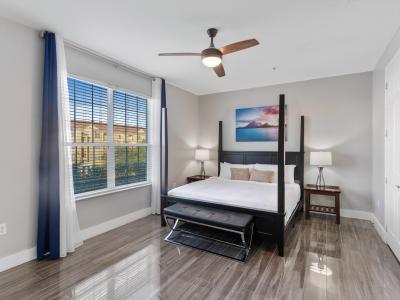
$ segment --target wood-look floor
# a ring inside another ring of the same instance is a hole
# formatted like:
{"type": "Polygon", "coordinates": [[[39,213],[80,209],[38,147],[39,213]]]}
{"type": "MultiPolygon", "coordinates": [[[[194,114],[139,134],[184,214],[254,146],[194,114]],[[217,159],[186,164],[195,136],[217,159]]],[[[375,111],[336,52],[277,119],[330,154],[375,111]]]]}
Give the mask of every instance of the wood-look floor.
{"type": "Polygon", "coordinates": [[[56,261],[30,262],[0,274],[0,299],[263,299],[400,299],[400,266],[390,251],[377,234],[370,222],[342,218],[342,225],[336,225],[334,218],[314,214],[309,221],[300,216],[291,234],[286,249],[286,258],[280,258],[272,245],[258,249],[250,260],[245,264],[189,248],[170,244],[162,240],[167,231],[159,226],[159,217],[151,216],[109,232],[89,240],[73,254],[64,259],[56,261]]]}

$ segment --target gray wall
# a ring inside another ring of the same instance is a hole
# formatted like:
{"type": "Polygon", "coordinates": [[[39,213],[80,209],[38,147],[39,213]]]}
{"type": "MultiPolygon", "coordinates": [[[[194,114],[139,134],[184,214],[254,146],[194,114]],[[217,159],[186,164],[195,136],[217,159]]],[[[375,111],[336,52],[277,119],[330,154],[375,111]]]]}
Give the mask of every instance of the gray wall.
{"type": "MultiPolygon", "coordinates": [[[[169,186],[172,187],[178,185],[184,184],[188,175],[192,175],[197,172],[197,164],[194,160],[194,150],[197,146],[198,110],[198,96],[169,84],[166,87],[168,112],[169,150],[169,160],[170,164],[169,173],[169,186]]],[[[117,67],[111,62],[105,61],[67,45],[66,50],[66,56],[68,71],[71,74],[90,80],[96,80],[101,83],[136,92],[151,97],[151,81],[150,79],[117,67]]]]}
{"type": "MultiPolygon", "coordinates": [[[[92,80],[111,86],[136,92],[151,97],[151,79],[136,74],[117,67],[112,63],[73,48],[66,46],[66,58],[68,73],[78,76],[83,79],[92,80]]],[[[85,229],[92,226],[108,221],[150,206],[151,186],[145,186],[129,190],[122,191],[97,197],[84,199],[77,201],[77,209],[78,217],[81,229],[85,229]]]]}
{"type": "MultiPolygon", "coordinates": [[[[197,145],[197,141],[198,97],[190,93],[168,84],[166,85],[168,113],[169,157],[169,187],[171,188],[175,185],[181,185],[185,183],[187,176],[198,173],[198,166],[194,159],[194,150],[197,145]]],[[[81,230],[109,220],[120,217],[127,214],[150,206],[151,186],[146,186],[135,189],[77,201],[77,209],[81,230]]]]}
{"type": "Polygon", "coordinates": [[[77,75],[85,79],[91,80],[95,80],[101,83],[139,93],[150,97],[151,95],[152,84],[150,78],[142,76],[140,74],[131,72],[124,69],[125,68],[118,67],[110,61],[110,62],[103,60],[98,57],[76,49],[72,46],[66,45],[65,52],[68,70],[69,74],[77,75]]]}
{"type": "MultiPolygon", "coordinates": [[[[8,223],[8,234],[0,237],[0,258],[35,246],[37,225],[37,189],[41,118],[40,119],[41,108],[43,56],[42,42],[37,31],[4,19],[0,17],[0,40],[5,41],[0,48],[0,89],[2,97],[2,108],[0,112],[0,125],[2,144],[0,148],[0,164],[4,172],[0,172],[0,186],[2,193],[0,199],[0,223],[8,223]]],[[[192,155],[197,142],[198,97],[171,85],[167,85],[167,99],[169,108],[170,162],[170,183],[183,184],[186,176],[193,174],[196,165],[193,161],[192,155]]],[[[77,201],[78,216],[81,230],[150,206],[151,187],[147,186],[88,199],[77,201]]],[[[113,84],[115,86],[136,91],[147,96],[151,91],[151,81],[147,79],[84,56],[71,49],[67,49],[67,65],[74,74],[113,84]]]]}
{"type": "MultiPolygon", "coordinates": [[[[372,73],[366,73],[209,95],[199,97],[167,84],[167,95],[169,118],[169,153],[170,157],[169,186],[184,184],[186,176],[198,173],[199,165],[193,160],[194,150],[197,146],[216,149],[217,140],[217,120],[224,120],[224,148],[229,150],[242,149],[262,150],[267,149],[276,149],[276,143],[236,143],[234,139],[234,108],[249,107],[277,103],[279,93],[285,93],[287,97],[289,120],[289,139],[286,145],[287,150],[297,150],[299,139],[298,125],[300,114],[306,115],[306,150],[329,149],[333,152],[334,166],[326,170],[327,183],[341,185],[343,190],[343,207],[364,210],[371,210],[371,192],[374,200],[372,209],[382,223],[384,215],[383,193],[384,189],[384,69],[400,45],[400,33],[398,33],[381,58],[373,74],[373,94],[371,102],[372,73]],[[371,191],[371,159],[373,163],[373,178],[371,191]]],[[[29,28],[0,18],[0,39],[7,42],[0,47],[0,87],[2,98],[2,108],[0,112],[0,128],[3,147],[0,147],[0,164],[4,170],[0,174],[0,186],[2,193],[0,200],[0,223],[8,223],[8,234],[0,237],[0,258],[34,246],[36,238],[38,161],[39,155],[41,95],[43,60],[42,42],[38,37],[38,32],[29,28]]],[[[150,186],[79,201],[77,205],[79,219],[82,229],[119,217],[149,206],[150,202],[150,186]]],[[[129,78],[127,71],[113,69],[111,78],[94,78],[148,95],[150,86],[143,78],[129,78]]],[[[67,50],[68,63],[74,74],[86,77],[97,74],[109,66],[97,66],[92,59],[86,65],[91,69],[84,69],[85,63],[81,56],[67,50]]],[[[316,169],[307,167],[306,182],[314,182],[316,169]]],[[[205,167],[208,174],[216,174],[216,162],[208,162],[205,167]]]]}
{"type": "MultiPolygon", "coordinates": [[[[309,150],[332,150],[334,166],[325,169],[325,177],[328,184],[340,185],[343,191],[342,198],[342,208],[365,210],[371,210],[371,73],[356,74],[252,89],[200,96],[199,144],[204,147],[216,149],[217,143],[217,121],[223,120],[224,150],[275,150],[278,145],[274,142],[246,142],[236,143],[235,138],[235,108],[254,107],[278,103],[278,94],[285,93],[288,107],[288,141],[286,145],[286,150],[299,150],[299,129],[300,115],[304,115],[306,119],[305,140],[306,152],[306,164],[305,181],[312,184],[315,180],[317,170],[308,166],[309,150]]],[[[216,174],[217,166],[215,161],[205,164],[210,174],[216,174]]]]}
{"type": "Polygon", "coordinates": [[[151,186],[145,186],[129,190],[122,191],[97,197],[85,199],[77,201],[77,210],[79,223],[82,230],[87,228],[128,214],[138,210],[150,207],[151,186]]]}
{"type": "Polygon", "coordinates": [[[167,97],[168,119],[168,133],[169,167],[169,177],[168,182],[170,188],[186,183],[186,177],[192,175],[199,173],[200,166],[194,159],[194,150],[198,144],[198,118],[199,114],[198,97],[190,93],[168,84],[166,88],[167,97]]]}
{"type": "Polygon", "coordinates": [[[373,172],[372,185],[372,190],[373,204],[372,211],[381,223],[383,225],[385,225],[385,202],[384,196],[385,190],[385,151],[384,147],[385,139],[385,69],[391,60],[400,49],[400,29],[385,50],[378,62],[373,73],[373,78],[372,93],[373,97],[372,104],[372,151],[373,159],[372,168],[373,172]]]}
{"type": "Polygon", "coordinates": [[[41,106],[43,57],[42,44],[36,32],[28,28],[5,20],[0,17],[0,40],[2,41],[0,49],[0,87],[1,95],[0,128],[1,143],[0,152],[0,188],[1,192],[0,203],[0,223],[7,223],[9,233],[0,237],[0,257],[32,247],[36,242],[37,190],[39,147],[41,106]]]}

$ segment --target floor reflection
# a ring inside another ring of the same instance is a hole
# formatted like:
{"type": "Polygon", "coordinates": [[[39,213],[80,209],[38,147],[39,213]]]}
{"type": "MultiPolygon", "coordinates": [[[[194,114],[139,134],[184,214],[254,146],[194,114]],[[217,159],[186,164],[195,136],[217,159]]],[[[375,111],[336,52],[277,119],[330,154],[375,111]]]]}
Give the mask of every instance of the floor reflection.
{"type": "Polygon", "coordinates": [[[311,263],[310,270],[315,273],[327,276],[331,276],[332,274],[332,270],[329,268],[328,268],[326,264],[318,262],[319,263],[311,263]]]}
{"type": "Polygon", "coordinates": [[[147,299],[156,298],[157,294],[160,289],[160,248],[159,243],[155,242],[147,246],[119,262],[94,275],[74,286],[71,291],[71,295],[73,299],[147,299]]]}
{"type": "Polygon", "coordinates": [[[150,216],[119,228],[89,240],[73,254],[61,260],[53,261],[31,262],[0,274],[0,299],[141,299],[253,299],[257,300],[268,299],[399,299],[400,283],[400,266],[390,251],[380,238],[370,222],[343,218],[340,225],[335,224],[335,219],[316,215],[309,220],[299,217],[294,228],[286,236],[285,258],[279,257],[274,244],[266,242],[255,250],[254,255],[245,263],[239,262],[186,247],[173,245],[163,241],[168,229],[160,227],[160,219],[156,216],[150,216]]]}

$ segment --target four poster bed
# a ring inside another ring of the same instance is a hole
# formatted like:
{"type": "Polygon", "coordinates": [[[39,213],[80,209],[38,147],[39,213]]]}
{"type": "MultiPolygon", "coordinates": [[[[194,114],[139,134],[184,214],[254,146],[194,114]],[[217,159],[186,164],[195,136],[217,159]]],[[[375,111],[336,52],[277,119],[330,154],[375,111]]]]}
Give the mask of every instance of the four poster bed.
{"type": "MultiPolygon", "coordinates": [[[[300,136],[300,148],[298,152],[285,152],[284,148],[285,138],[285,96],[280,94],[279,103],[279,118],[278,151],[227,151],[223,149],[222,120],[219,123],[218,158],[218,176],[221,172],[221,163],[225,163],[247,165],[260,164],[277,165],[277,178],[276,183],[245,182],[215,177],[199,182],[186,185],[168,192],[167,188],[168,184],[167,178],[168,170],[167,150],[168,146],[166,134],[162,139],[161,164],[161,224],[165,227],[164,208],[177,203],[181,203],[224,210],[233,212],[244,213],[254,216],[255,231],[258,235],[271,238],[277,243],[278,252],[280,256],[284,256],[285,233],[292,223],[298,211],[303,209],[304,163],[304,116],[301,117],[300,136]],[[285,165],[295,165],[294,172],[295,183],[285,183],[285,165]]],[[[162,131],[166,133],[166,109],[164,105],[162,115],[164,127],[162,131]]]]}

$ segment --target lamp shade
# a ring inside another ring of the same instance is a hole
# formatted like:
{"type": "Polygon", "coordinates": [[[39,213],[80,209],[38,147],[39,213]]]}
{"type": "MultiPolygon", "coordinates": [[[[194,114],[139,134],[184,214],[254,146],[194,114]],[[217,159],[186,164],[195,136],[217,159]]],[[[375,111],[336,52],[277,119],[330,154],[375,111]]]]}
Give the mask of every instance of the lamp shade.
{"type": "Polygon", "coordinates": [[[319,151],[321,152],[311,152],[310,155],[310,165],[317,166],[328,166],[332,165],[332,156],[331,152],[325,152],[319,151]]]}
{"type": "Polygon", "coordinates": [[[208,161],[210,158],[210,151],[207,149],[196,149],[195,152],[195,160],[200,161],[208,161]]]}

